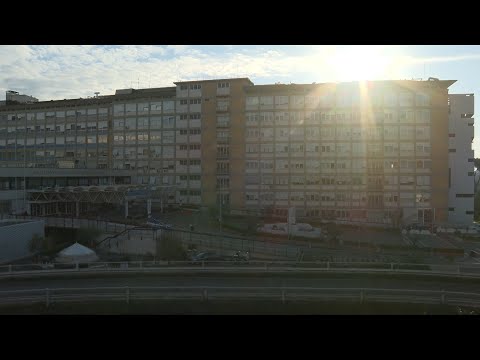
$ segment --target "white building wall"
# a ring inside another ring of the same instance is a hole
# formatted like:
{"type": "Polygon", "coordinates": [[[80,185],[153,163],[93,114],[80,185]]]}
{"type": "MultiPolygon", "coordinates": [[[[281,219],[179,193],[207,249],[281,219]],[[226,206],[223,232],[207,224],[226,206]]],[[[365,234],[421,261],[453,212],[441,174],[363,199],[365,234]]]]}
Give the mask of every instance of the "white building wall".
{"type": "Polygon", "coordinates": [[[472,143],[474,135],[473,119],[474,109],[474,94],[449,94],[450,111],[449,118],[449,162],[450,176],[449,199],[449,223],[456,224],[469,224],[473,221],[474,201],[474,178],[473,174],[474,168],[474,153],[472,149],[472,143]]]}
{"type": "Polygon", "coordinates": [[[41,237],[45,236],[44,229],[45,225],[44,221],[31,221],[27,222],[12,220],[2,220],[0,223],[0,263],[12,261],[25,257],[31,254],[29,248],[30,242],[34,235],[36,234],[41,237]]]}

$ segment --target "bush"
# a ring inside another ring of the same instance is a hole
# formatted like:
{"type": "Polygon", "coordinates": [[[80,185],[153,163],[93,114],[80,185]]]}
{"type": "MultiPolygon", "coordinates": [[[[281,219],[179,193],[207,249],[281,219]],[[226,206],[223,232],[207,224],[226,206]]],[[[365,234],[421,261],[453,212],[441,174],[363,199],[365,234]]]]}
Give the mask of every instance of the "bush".
{"type": "Polygon", "coordinates": [[[159,241],[158,252],[158,258],[162,260],[187,260],[187,254],[181,243],[181,241],[172,235],[163,236],[159,241]]]}
{"type": "Polygon", "coordinates": [[[43,251],[47,249],[47,242],[46,238],[42,237],[35,233],[29,243],[29,251],[32,253],[39,252],[43,251]]]}

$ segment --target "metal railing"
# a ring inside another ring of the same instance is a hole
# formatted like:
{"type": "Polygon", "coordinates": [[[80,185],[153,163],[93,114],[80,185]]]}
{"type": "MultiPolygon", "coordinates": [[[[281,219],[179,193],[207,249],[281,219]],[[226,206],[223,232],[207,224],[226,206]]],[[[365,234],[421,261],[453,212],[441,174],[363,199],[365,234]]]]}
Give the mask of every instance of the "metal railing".
{"type": "Polygon", "coordinates": [[[282,303],[300,301],[346,301],[363,303],[368,302],[432,304],[441,304],[453,306],[459,306],[480,307],[480,293],[429,290],[366,288],[327,288],[305,287],[242,287],[220,286],[168,286],[164,287],[102,287],[80,288],[53,288],[0,291],[0,305],[19,304],[44,304],[48,307],[55,303],[78,302],[118,301],[128,304],[133,301],[158,300],[191,300],[195,301],[236,300],[265,300],[278,301],[282,303]]]}
{"type": "Polygon", "coordinates": [[[178,271],[229,272],[241,273],[284,272],[301,274],[302,273],[328,272],[343,273],[388,273],[422,275],[468,277],[480,278],[480,264],[456,265],[415,264],[403,263],[348,262],[313,261],[270,261],[248,260],[226,261],[166,261],[101,262],[61,264],[63,263],[13,264],[0,266],[0,277],[7,277],[41,275],[53,275],[73,273],[112,273],[151,272],[166,273],[178,271]]]}

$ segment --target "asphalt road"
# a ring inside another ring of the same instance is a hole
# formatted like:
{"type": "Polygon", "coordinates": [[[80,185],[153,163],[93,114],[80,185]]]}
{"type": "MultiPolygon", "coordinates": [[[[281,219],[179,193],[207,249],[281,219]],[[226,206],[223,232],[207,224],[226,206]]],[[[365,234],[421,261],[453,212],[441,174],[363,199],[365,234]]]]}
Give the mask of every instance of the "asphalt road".
{"type": "Polygon", "coordinates": [[[300,275],[296,277],[267,274],[258,276],[240,275],[236,276],[216,275],[139,275],[131,275],[70,277],[26,279],[0,279],[0,291],[29,289],[62,288],[121,287],[174,286],[234,286],[283,287],[350,288],[370,288],[428,290],[441,290],[479,293],[478,281],[464,281],[460,279],[422,278],[417,278],[413,276],[409,278],[399,278],[392,276],[380,275],[341,275],[323,274],[313,277],[300,275]]]}

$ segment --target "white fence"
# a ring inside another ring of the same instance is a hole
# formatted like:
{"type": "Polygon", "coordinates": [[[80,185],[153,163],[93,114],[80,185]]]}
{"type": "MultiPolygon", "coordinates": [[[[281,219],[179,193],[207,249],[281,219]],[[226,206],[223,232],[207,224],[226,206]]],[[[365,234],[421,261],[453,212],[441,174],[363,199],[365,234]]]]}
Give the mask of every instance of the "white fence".
{"type": "Polygon", "coordinates": [[[113,301],[123,302],[128,304],[133,301],[158,300],[193,300],[204,301],[227,300],[265,300],[278,301],[282,303],[300,301],[329,301],[378,302],[430,304],[439,304],[474,307],[480,307],[480,293],[442,291],[364,288],[326,288],[304,287],[236,287],[192,286],[186,287],[176,286],[170,287],[108,287],[74,288],[36,289],[0,291],[0,304],[4,305],[13,304],[44,304],[48,307],[55,303],[113,301]]]}

